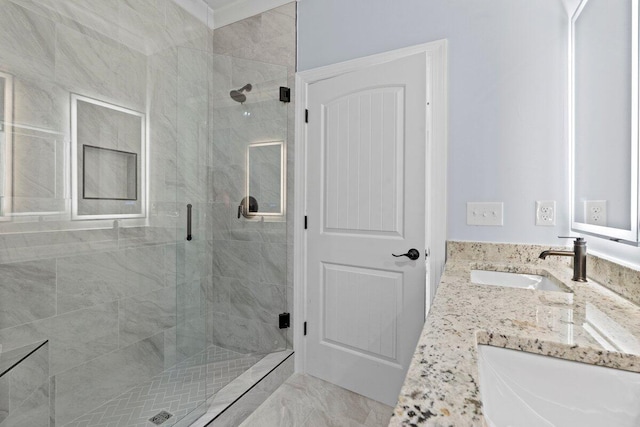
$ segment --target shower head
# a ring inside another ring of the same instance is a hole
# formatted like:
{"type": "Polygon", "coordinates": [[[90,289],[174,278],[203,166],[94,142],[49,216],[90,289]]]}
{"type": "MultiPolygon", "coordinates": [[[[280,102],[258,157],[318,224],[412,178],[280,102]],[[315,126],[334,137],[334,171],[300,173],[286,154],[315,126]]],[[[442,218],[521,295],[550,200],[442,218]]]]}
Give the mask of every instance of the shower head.
{"type": "Polygon", "coordinates": [[[246,95],[242,92],[250,92],[252,88],[252,86],[250,83],[237,90],[234,90],[230,91],[230,97],[235,101],[240,103],[244,103],[246,100],[246,95]]]}

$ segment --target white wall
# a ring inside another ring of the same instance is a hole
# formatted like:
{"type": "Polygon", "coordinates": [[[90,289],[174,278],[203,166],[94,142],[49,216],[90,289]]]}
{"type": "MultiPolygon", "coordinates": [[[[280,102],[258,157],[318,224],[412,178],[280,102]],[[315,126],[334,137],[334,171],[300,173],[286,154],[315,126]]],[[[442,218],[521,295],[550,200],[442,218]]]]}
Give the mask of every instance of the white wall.
{"type": "MultiPolygon", "coordinates": [[[[444,38],[449,39],[449,91],[450,101],[449,126],[448,239],[524,243],[556,244],[560,242],[556,237],[570,232],[567,120],[567,41],[569,20],[580,0],[301,0],[298,4],[298,69],[304,70],[403,47],[444,38]],[[466,201],[503,201],[505,205],[505,227],[475,227],[466,225],[465,207],[466,201]],[[535,200],[557,200],[557,227],[535,227],[535,200]]],[[[631,266],[640,267],[640,249],[586,235],[591,252],[631,266]]]]}
{"type": "Polygon", "coordinates": [[[559,244],[556,236],[569,232],[568,150],[566,140],[567,37],[569,17],[562,0],[301,0],[298,11],[298,69],[303,70],[416,44],[444,38],[449,39],[449,95],[450,99],[448,239],[467,240],[559,244]],[[505,218],[503,227],[484,227],[466,226],[466,201],[504,201],[505,218]],[[558,212],[556,227],[535,227],[535,200],[556,200],[558,212]]]}

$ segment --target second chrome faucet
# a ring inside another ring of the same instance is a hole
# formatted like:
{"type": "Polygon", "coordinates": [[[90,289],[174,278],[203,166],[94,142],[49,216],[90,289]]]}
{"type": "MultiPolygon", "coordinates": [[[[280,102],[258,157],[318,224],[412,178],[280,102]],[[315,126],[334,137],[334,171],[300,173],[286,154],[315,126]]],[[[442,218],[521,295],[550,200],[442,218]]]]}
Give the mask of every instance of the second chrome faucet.
{"type": "Polygon", "coordinates": [[[545,260],[547,256],[568,256],[573,257],[573,281],[583,282],[587,282],[586,273],[586,262],[587,248],[585,239],[581,237],[577,237],[574,241],[574,251],[567,251],[547,250],[542,252],[538,257],[545,260]]]}

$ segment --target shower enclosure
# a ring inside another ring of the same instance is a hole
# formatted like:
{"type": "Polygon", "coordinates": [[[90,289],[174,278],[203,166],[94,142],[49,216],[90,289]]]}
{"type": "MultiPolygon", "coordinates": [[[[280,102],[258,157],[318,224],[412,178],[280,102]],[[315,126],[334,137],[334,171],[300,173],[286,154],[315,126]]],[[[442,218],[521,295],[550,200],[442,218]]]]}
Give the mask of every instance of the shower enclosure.
{"type": "MultiPolygon", "coordinates": [[[[287,330],[279,328],[279,315],[287,311],[287,240],[286,165],[291,107],[280,100],[280,87],[286,87],[292,70],[238,51],[237,41],[221,36],[172,1],[0,0],[0,339],[0,426],[87,426],[188,425],[206,412],[214,396],[267,354],[290,349],[287,330]]],[[[275,19],[292,19],[289,9],[268,12],[275,19]]]]}

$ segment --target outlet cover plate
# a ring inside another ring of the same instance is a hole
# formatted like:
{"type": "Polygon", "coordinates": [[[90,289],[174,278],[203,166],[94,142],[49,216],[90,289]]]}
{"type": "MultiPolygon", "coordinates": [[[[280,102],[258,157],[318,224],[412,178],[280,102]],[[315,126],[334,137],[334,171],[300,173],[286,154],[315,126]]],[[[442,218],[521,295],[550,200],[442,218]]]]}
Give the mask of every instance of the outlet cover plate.
{"type": "Polygon", "coordinates": [[[591,200],[584,202],[585,212],[585,223],[602,226],[607,226],[607,200],[591,200]]]}
{"type": "Polygon", "coordinates": [[[556,201],[536,201],[536,226],[552,226],[556,225],[556,201]]]}
{"type": "Polygon", "coordinates": [[[503,226],[503,202],[467,202],[467,225],[486,226],[503,226]]]}

